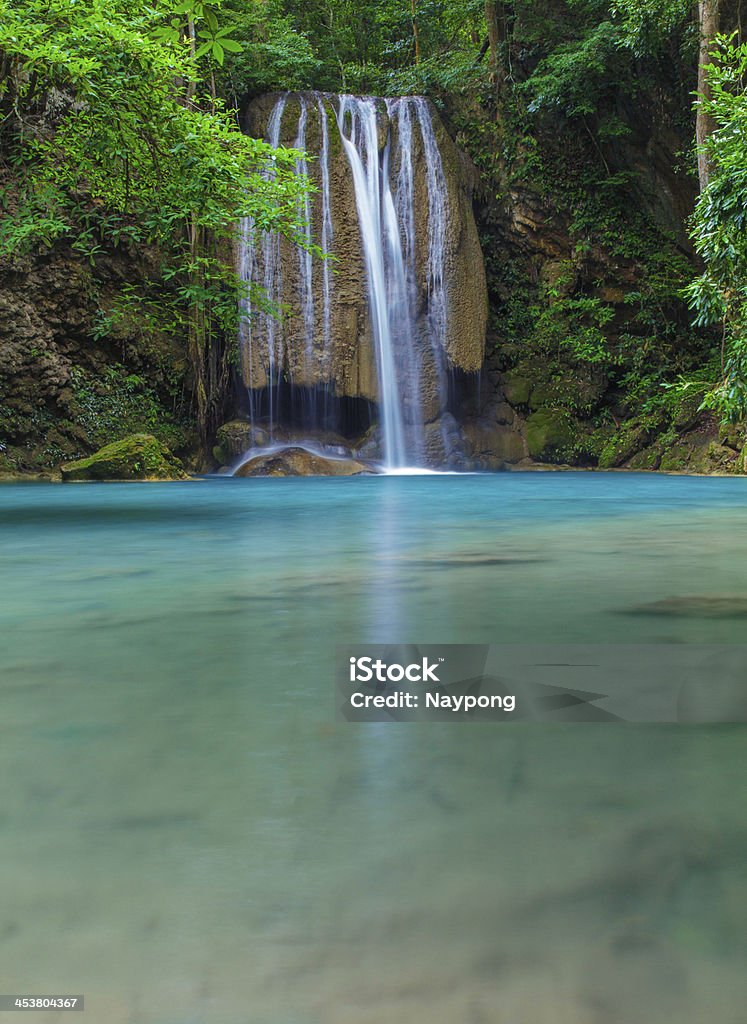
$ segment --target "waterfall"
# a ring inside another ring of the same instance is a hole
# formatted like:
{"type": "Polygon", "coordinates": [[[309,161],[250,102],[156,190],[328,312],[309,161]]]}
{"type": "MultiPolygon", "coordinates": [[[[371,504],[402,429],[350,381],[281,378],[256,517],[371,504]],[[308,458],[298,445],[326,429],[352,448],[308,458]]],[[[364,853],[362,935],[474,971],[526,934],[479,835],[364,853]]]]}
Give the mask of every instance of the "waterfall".
{"type": "MultiPolygon", "coordinates": [[[[317,97],[317,106],[321,128],[322,140],[320,154],[320,161],[322,181],[322,215],[321,248],[326,254],[331,251],[334,238],[334,234],[331,211],[329,154],[329,132],[328,119],[325,105],[321,97],[317,97]]],[[[331,268],[328,258],[323,264],[323,340],[325,353],[329,349],[331,334],[331,268]]]]}
{"type": "MultiPolygon", "coordinates": [[[[426,101],[421,96],[409,100],[416,106],[425,152],[425,166],[429,207],[428,230],[428,335],[431,345],[439,391],[448,401],[448,372],[446,354],[447,299],[445,276],[445,245],[448,215],[447,204],[447,186],[441,156],[435,136],[432,121],[426,101]]],[[[442,440],[446,451],[449,444],[445,428],[442,424],[442,440]]]]}
{"type": "Polygon", "coordinates": [[[401,244],[388,177],[390,138],[386,142],[383,174],[379,161],[378,132],[376,105],[374,99],[343,96],[340,100],[338,119],[342,141],[352,172],[363,248],[366,262],[368,290],[379,382],[384,456],[384,463],[387,468],[399,468],[406,465],[407,454],[404,424],[404,406],[395,355],[395,326],[399,316],[409,320],[401,244]],[[349,114],[349,135],[346,135],[346,120],[349,114]],[[393,289],[390,295],[387,287],[391,284],[393,289]]]}
{"type": "MultiPolygon", "coordinates": [[[[267,117],[265,137],[272,146],[291,145],[301,151],[295,169],[315,182],[315,191],[299,201],[298,213],[306,240],[335,258],[321,260],[273,235],[257,233],[250,220],[243,223],[239,273],[248,286],[240,338],[251,419],[265,425],[271,438],[280,437],[283,421],[301,422],[310,434],[331,428],[345,434],[343,415],[351,415],[345,396],[361,395],[378,414],[383,462],[388,470],[435,463],[425,438],[428,425],[445,419],[450,365],[447,355],[448,283],[446,277],[449,218],[448,187],[428,102],[419,96],[387,99],[315,93],[279,95],[267,117]],[[340,279],[355,278],[357,264],[365,297],[363,313],[356,310],[340,279]],[[357,215],[356,235],[351,234],[349,208],[357,215]],[[367,371],[366,352],[372,352],[371,371],[367,371]],[[282,320],[271,316],[282,306],[282,320]],[[258,287],[265,298],[255,298],[258,287]]],[[[448,453],[444,427],[442,452],[448,453]]]]}
{"type": "MultiPolygon", "coordinates": [[[[252,218],[245,218],[241,224],[241,241],[239,253],[239,275],[247,286],[247,292],[241,299],[239,340],[245,365],[248,369],[249,398],[251,420],[255,420],[254,396],[256,385],[254,380],[255,366],[252,349],[255,331],[262,334],[266,340],[267,362],[267,390],[270,436],[275,434],[277,400],[272,391],[279,386],[282,352],[278,350],[278,321],[274,314],[278,313],[282,295],[282,269],[280,237],[264,231],[261,237],[261,267],[255,242],[256,230],[252,218]],[[263,290],[259,303],[255,303],[253,286],[260,282],[263,290]]],[[[267,127],[267,141],[276,149],[279,145],[281,126],[287,98],[282,95],[273,108],[267,127]]]]}
{"type": "MultiPolygon", "coordinates": [[[[312,255],[306,248],[298,246],[298,255],[300,270],[300,296],[304,329],[304,339],[307,357],[310,358],[313,350],[314,326],[314,306],[312,290],[312,255]]],[[[308,116],[306,98],[300,97],[300,114],[294,146],[302,154],[296,162],[296,173],[304,176],[308,176],[308,163],[306,155],[306,131],[308,116]]],[[[304,228],[305,240],[309,246],[313,243],[311,227],[311,198],[307,191],[299,203],[299,218],[304,228]]]]}

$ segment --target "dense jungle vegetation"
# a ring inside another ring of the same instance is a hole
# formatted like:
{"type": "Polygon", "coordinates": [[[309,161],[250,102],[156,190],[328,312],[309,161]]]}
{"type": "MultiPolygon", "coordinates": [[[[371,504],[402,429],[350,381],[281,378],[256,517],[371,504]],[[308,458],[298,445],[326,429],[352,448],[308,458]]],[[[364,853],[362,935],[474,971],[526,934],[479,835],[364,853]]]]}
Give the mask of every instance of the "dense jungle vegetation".
{"type": "MultiPolygon", "coordinates": [[[[91,269],[84,284],[95,292],[100,268],[117,258],[146,261],[149,270],[121,282],[102,304],[91,337],[147,349],[166,335],[184,345],[189,369],[173,361],[156,382],[133,375],[123,358],[97,380],[81,369],[73,388],[73,411],[89,415],[100,436],[160,416],[172,432],[195,411],[204,441],[218,422],[232,358],[239,284],[233,271],[231,244],[240,218],[294,237],[303,182],[294,173],[295,155],[241,134],[238,112],[247,99],[264,91],[308,88],[393,95],[417,92],[431,97],[479,171],[477,203],[490,289],[489,362],[519,397],[525,376],[539,382],[568,421],[585,420],[585,429],[565,432],[557,460],[612,465],[655,435],[670,439],[704,407],[722,424],[747,417],[747,105],[741,7],[721,0],[435,0],[167,0],[0,0],[0,254],[11,274],[46,252],[70,251],[91,269]],[[554,239],[543,273],[532,275],[530,255],[507,242],[507,209],[544,210],[537,233],[554,239]],[[185,412],[183,395],[166,414],[163,395],[185,388],[193,405],[185,412]]],[[[0,393],[0,416],[10,437],[25,417],[0,393]]]]}

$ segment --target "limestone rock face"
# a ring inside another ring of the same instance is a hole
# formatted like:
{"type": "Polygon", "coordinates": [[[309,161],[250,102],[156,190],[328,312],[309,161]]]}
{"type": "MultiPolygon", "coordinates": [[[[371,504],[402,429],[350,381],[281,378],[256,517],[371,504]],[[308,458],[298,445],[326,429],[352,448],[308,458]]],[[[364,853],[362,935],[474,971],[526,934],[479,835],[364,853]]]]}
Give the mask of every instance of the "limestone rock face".
{"type": "Polygon", "coordinates": [[[482,421],[465,424],[464,431],[470,454],[478,465],[487,469],[499,469],[505,464],[515,464],[527,457],[524,441],[520,434],[507,425],[482,421]]]}
{"type": "Polygon", "coordinates": [[[427,465],[455,469],[463,468],[465,461],[466,451],[462,432],[454,416],[447,411],[439,419],[427,424],[424,430],[426,461],[427,465]]]}
{"type": "Polygon", "coordinates": [[[105,446],[89,457],[59,466],[63,481],[124,480],[179,480],[189,478],[179,460],[151,434],[136,434],[105,446]]]}
{"type": "MultiPolygon", "coordinates": [[[[284,239],[279,241],[284,317],[272,327],[264,328],[262,316],[253,320],[250,345],[242,344],[243,379],[249,389],[266,387],[270,360],[267,332],[274,332],[273,347],[282,353],[282,369],[295,386],[325,388],[339,398],[356,397],[378,402],[379,388],[365,264],[353,178],[338,126],[339,97],[326,94],[287,94],[279,135],[280,144],[292,148],[297,141],[302,105],[305,109],[305,149],[311,158],[307,169],[316,189],[310,200],[312,237],[321,245],[323,222],[322,104],[328,129],[328,179],[331,225],[328,326],[324,321],[324,260],[312,258],[310,290],[314,308],[312,332],[303,314],[304,274],[309,274],[296,247],[284,239]]],[[[429,110],[445,176],[447,216],[444,237],[444,276],[447,300],[445,359],[432,352],[432,331],[428,321],[429,282],[428,245],[430,224],[428,185],[423,139],[416,123],[412,131],[412,159],[416,252],[416,329],[422,364],[419,386],[422,422],[434,422],[443,412],[438,363],[470,372],[477,371],[483,363],[487,308],[484,265],[471,205],[471,180],[460,154],[433,107],[429,110]]],[[[245,129],[255,137],[263,137],[280,94],[267,94],[252,101],[245,114],[245,129]]],[[[386,102],[377,101],[377,130],[381,164],[388,137],[396,144],[397,121],[388,117],[386,102]]],[[[388,168],[391,183],[399,172],[399,159],[388,168]]],[[[261,285],[264,271],[260,250],[256,268],[261,285]]],[[[254,239],[254,253],[261,249],[261,239],[254,239]]]]}
{"type": "Polygon", "coordinates": [[[448,134],[436,112],[432,110],[433,124],[443,163],[450,215],[448,221],[446,247],[446,277],[449,282],[448,294],[449,308],[447,320],[446,343],[447,356],[452,366],[470,372],[477,372],[483,364],[488,305],[484,262],[472,208],[472,176],[465,165],[466,159],[448,134]]]}
{"type": "Polygon", "coordinates": [[[372,473],[372,467],[352,459],[332,459],[299,447],[290,447],[258,455],[243,464],[233,475],[240,477],[271,476],[351,476],[372,473]]]}

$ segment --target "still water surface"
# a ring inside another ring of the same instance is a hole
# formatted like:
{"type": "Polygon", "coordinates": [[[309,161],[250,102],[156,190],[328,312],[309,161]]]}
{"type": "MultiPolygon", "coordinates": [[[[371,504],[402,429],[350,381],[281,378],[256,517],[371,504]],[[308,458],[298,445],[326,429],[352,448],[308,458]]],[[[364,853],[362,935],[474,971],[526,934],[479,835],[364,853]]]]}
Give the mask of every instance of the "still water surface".
{"type": "MultiPolygon", "coordinates": [[[[745,643],[747,620],[734,613],[650,615],[640,605],[675,597],[747,597],[747,480],[611,474],[507,474],[494,476],[280,480],[221,480],[163,485],[3,486],[0,490],[0,880],[0,987],[3,992],[84,993],[90,1024],[661,1024],[744,1024],[747,1001],[746,726],[346,724],[334,720],[333,646],[364,641],[410,643],[745,643]]],[[[49,1024],[70,1017],[46,1012],[26,1018],[49,1024]]]]}

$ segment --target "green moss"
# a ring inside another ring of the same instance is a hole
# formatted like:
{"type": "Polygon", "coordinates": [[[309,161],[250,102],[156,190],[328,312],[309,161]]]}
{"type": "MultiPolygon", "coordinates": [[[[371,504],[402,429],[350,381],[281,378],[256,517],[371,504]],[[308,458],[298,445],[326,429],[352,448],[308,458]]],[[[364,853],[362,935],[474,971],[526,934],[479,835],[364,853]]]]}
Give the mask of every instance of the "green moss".
{"type": "Polygon", "coordinates": [[[628,467],[633,470],[653,470],[658,469],[661,461],[662,452],[660,446],[655,445],[638,453],[629,460],[628,467]]]}
{"type": "Polygon", "coordinates": [[[532,385],[532,381],[528,378],[516,373],[508,373],[504,376],[503,385],[503,389],[506,399],[514,406],[519,406],[526,405],[529,401],[532,385]]]}
{"type": "Polygon", "coordinates": [[[662,471],[677,472],[688,468],[692,452],[689,446],[685,444],[677,444],[670,447],[662,456],[659,467],[662,471]]]}
{"type": "Polygon", "coordinates": [[[693,437],[668,449],[662,456],[659,468],[663,471],[697,473],[705,474],[722,473],[727,474],[741,471],[742,464],[739,454],[732,449],[702,435],[693,435],[693,437]]]}
{"type": "Polygon", "coordinates": [[[545,409],[532,414],[526,421],[526,439],[530,455],[534,458],[551,462],[557,460],[564,450],[571,447],[575,439],[575,432],[572,424],[563,410],[545,409]]]}
{"type": "Polygon", "coordinates": [[[173,479],[188,479],[183,466],[154,436],[146,434],[135,435],[107,445],[89,457],[59,466],[64,481],[100,480],[173,479]]]}
{"type": "Polygon", "coordinates": [[[622,466],[645,447],[651,439],[651,429],[649,423],[643,423],[637,420],[630,420],[617,429],[612,436],[608,438],[602,447],[599,456],[599,467],[608,468],[622,466]]]}
{"type": "Polygon", "coordinates": [[[683,431],[691,428],[698,420],[703,399],[703,390],[697,391],[690,390],[678,396],[678,400],[672,410],[672,426],[678,431],[683,431]]]}
{"type": "Polygon", "coordinates": [[[17,472],[17,465],[0,450],[0,477],[7,475],[15,475],[17,472]]]}
{"type": "Polygon", "coordinates": [[[719,428],[719,433],[718,437],[719,443],[727,447],[732,448],[735,452],[741,453],[747,441],[744,424],[721,424],[719,428]]]}

